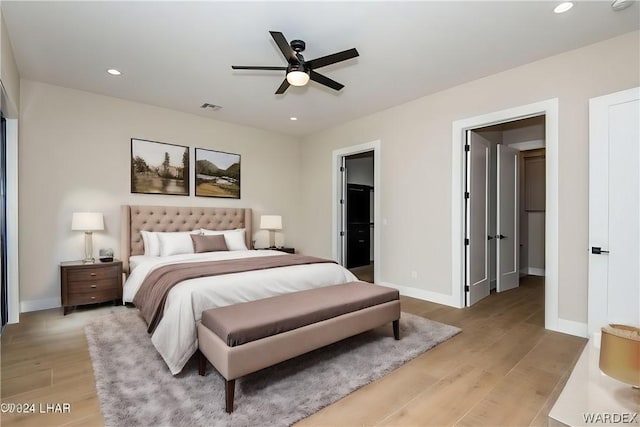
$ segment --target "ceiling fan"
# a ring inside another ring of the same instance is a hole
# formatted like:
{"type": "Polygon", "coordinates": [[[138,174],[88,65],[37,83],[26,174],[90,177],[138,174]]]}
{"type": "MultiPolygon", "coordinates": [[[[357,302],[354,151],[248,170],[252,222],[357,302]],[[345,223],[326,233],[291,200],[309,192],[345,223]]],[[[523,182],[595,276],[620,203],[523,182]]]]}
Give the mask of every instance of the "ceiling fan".
{"type": "Polygon", "coordinates": [[[306,61],[301,53],[305,49],[306,45],[304,41],[300,40],[292,40],[289,44],[282,32],[269,31],[288,63],[287,67],[281,66],[238,66],[232,65],[232,69],[237,70],[286,70],[286,76],[282,83],[274,94],[283,94],[290,85],[297,86],[305,86],[310,79],[337,91],[341,90],[345,86],[313,70],[359,56],[358,51],[354,48],[329,55],[306,61]]]}

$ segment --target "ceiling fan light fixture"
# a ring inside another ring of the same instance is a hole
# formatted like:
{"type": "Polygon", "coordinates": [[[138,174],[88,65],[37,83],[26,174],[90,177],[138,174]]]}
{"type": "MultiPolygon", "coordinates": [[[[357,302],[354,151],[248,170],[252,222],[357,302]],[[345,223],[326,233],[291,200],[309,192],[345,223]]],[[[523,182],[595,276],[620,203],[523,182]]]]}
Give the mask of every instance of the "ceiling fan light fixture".
{"type": "Polygon", "coordinates": [[[309,74],[303,71],[295,70],[288,72],[286,78],[290,85],[295,86],[304,86],[309,82],[310,78],[309,74]]]}

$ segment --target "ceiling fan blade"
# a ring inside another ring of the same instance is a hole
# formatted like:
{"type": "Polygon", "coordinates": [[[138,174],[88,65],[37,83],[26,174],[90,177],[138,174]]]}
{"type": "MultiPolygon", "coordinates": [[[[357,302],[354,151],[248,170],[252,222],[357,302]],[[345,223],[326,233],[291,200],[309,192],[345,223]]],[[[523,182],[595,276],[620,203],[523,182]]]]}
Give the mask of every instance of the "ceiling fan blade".
{"type": "Polygon", "coordinates": [[[323,75],[311,70],[310,73],[310,79],[326,86],[337,91],[341,90],[345,86],[323,75]]]}
{"type": "Polygon", "coordinates": [[[322,57],[311,60],[306,62],[307,66],[313,69],[322,67],[357,57],[360,56],[358,52],[355,48],[351,49],[340,52],[322,57]]]}
{"type": "Polygon", "coordinates": [[[282,71],[287,69],[287,67],[275,66],[236,66],[232,65],[231,68],[235,70],[278,70],[282,71]]]}
{"type": "Polygon", "coordinates": [[[298,60],[293,50],[290,46],[282,32],[269,31],[272,37],[278,46],[286,60],[289,62],[297,62],[298,60]]]}
{"type": "Polygon", "coordinates": [[[286,78],[285,78],[280,86],[275,93],[276,94],[282,94],[287,90],[290,85],[286,78]]]}

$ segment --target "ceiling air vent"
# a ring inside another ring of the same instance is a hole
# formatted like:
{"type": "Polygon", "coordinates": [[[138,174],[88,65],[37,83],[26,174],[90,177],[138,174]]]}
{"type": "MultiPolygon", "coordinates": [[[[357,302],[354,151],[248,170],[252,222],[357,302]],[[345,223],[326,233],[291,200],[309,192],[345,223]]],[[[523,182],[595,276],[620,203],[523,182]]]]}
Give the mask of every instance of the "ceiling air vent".
{"type": "Polygon", "coordinates": [[[200,108],[205,109],[210,109],[214,111],[220,110],[223,107],[218,105],[207,103],[203,103],[200,107],[200,108]]]}

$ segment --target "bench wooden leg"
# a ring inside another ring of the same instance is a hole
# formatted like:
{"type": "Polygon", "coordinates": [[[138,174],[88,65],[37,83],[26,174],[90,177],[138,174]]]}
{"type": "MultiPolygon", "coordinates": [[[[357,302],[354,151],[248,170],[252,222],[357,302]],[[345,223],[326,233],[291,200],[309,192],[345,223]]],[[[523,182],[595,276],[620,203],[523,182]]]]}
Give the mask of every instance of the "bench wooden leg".
{"type": "Polygon", "coordinates": [[[207,361],[206,356],[199,350],[197,350],[198,355],[199,359],[199,367],[198,371],[200,376],[205,376],[206,371],[207,361]]]}
{"type": "Polygon", "coordinates": [[[226,406],[226,412],[228,413],[232,413],[233,411],[234,400],[235,384],[235,379],[231,379],[233,380],[225,380],[226,384],[225,394],[226,406]]]}
{"type": "Polygon", "coordinates": [[[399,340],[400,338],[399,324],[399,320],[394,320],[392,323],[393,327],[393,331],[395,340],[399,340]]]}

